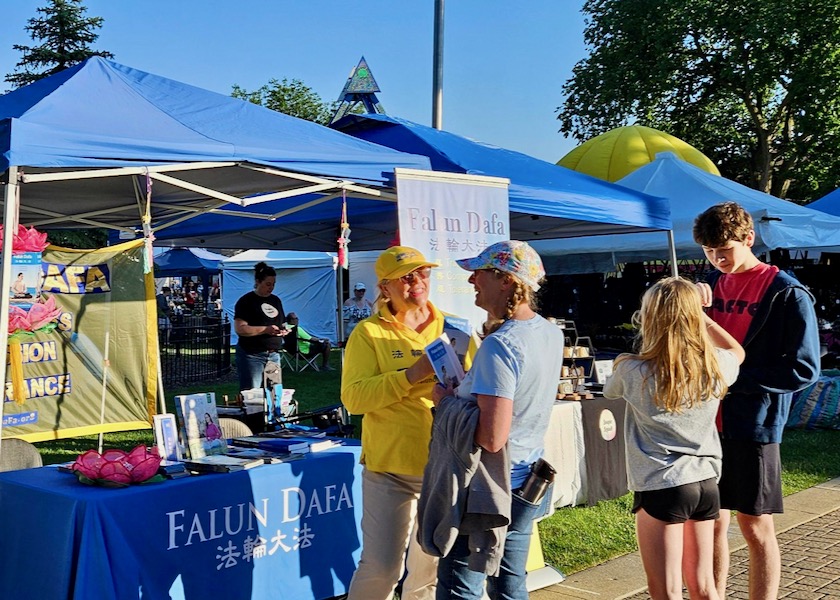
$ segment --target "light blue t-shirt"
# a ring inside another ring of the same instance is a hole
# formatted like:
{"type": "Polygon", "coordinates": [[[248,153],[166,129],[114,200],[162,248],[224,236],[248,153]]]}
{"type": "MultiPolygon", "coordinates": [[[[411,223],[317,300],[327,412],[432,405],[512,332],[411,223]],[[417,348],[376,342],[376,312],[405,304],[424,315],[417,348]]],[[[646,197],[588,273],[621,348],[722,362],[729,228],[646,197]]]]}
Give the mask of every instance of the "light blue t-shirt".
{"type": "Polygon", "coordinates": [[[484,340],[476,353],[470,370],[456,391],[462,397],[481,394],[513,399],[513,415],[508,444],[512,467],[512,490],[521,487],[528,475],[531,464],[543,454],[543,441],[549,422],[552,407],[556,398],[562,363],[564,335],[561,329],[538,315],[529,320],[508,320],[495,332],[484,340]]]}

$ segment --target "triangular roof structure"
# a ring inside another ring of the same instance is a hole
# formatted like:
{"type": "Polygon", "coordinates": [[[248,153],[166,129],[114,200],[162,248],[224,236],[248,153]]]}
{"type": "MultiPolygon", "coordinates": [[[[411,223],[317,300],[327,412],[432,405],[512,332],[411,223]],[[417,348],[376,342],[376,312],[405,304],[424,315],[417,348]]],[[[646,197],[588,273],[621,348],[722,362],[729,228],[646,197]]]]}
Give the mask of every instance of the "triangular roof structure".
{"type": "MultiPolygon", "coordinates": [[[[667,198],[670,202],[676,253],[679,259],[703,259],[703,252],[693,239],[692,231],[694,219],[707,208],[724,201],[735,201],[744,207],[754,218],[756,235],[754,250],[759,253],[774,249],[824,249],[840,246],[840,218],[807,208],[742,185],[726,178],[708,173],[667,152],[659,154],[653,162],[640,168],[618,182],[629,188],[667,198]]],[[[666,234],[637,233],[624,235],[610,235],[587,239],[561,240],[533,243],[543,257],[548,273],[563,273],[609,271],[619,263],[670,258],[666,234]]]]}
{"type": "Polygon", "coordinates": [[[531,239],[594,235],[624,231],[663,230],[670,228],[668,204],[662,199],[634,191],[513,151],[504,149],[392,116],[368,114],[364,115],[349,115],[334,125],[337,129],[366,140],[405,152],[429,156],[433,170],[510,178],[511,230],[523,229],[532,231],[531,239]],[[525,221],[537,216],[562,216],[568,221],[562,228],[533,223],[529,226],[525,221]]]}
{"type": "Polygon", "coordinates": [[[365,109],[368,113],[385,114],[385,110],[379,101],[376,95],[380,90],[364,57],[361,57],[359,63],[352,70],[339,97],[338,104],[329,124],[336,122],[349,113],[361,102],[365,109]]]}
{"type": "Polygon", "coordinates": [[[320,196],[345,192],[378,196],[396,167],[428,169],[428,160],[369,144],[333,130],[243,101],[95,57],[81,64],[0,97],[0,173],[16,166],[24,173],[11,182],[22,184],[20,222],[43,228],[73,225],[128,229],[145,212],[147,182],[152,182],[150,214],[157,223],[186,218],[224,206],[235,207],[312,192],[320,196]]]}

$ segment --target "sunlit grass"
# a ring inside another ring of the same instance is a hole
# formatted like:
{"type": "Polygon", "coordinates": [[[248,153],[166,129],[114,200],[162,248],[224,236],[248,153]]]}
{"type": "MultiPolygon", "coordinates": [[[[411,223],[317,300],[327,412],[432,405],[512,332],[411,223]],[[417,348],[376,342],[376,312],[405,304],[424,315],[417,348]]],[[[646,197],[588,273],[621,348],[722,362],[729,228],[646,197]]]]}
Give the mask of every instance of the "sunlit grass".
{"type": "MultiPolygon", "coordinates": [[[[632,504],[632,493],[620,498],[601,502],[593,507],[567,507],[557,510],[555,514],[539,523],[542,545],[546,562],[567,574],[573,573],[604,562],[610,559],[636,550],[633,516],[630,511],[632,504]]],[[[810,431],[790,430],[785,432],[784,442],[781,447],[783,471],[782,475],[783,493],[787,495],[806,489],[840,475],[840,431],[816,430],[810,431]]]]}

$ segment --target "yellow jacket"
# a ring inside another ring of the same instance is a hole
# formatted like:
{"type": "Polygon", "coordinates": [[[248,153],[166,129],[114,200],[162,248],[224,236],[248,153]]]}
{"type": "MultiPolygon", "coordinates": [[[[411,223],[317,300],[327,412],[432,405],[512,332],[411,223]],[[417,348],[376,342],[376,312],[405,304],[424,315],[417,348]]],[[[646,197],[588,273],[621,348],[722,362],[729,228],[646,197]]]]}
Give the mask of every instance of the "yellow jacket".
{"type": "Polygon", "coordinates": [[[364,416],[362,430],[362,461],[370,471],[418,476],[422,476],[427,462],[432,423],[430,394],[436,381],[433,375],[413,385],[409,384],[404,372],[424,353],[424,348],[443,332],[444,314],[429,302],[434,320],[423,332],[419,333],[397,321],[385,305],[376,313],[358,324],[349,339],[346,348],[341,388],[341,401],[350,413],[364,416]]]}

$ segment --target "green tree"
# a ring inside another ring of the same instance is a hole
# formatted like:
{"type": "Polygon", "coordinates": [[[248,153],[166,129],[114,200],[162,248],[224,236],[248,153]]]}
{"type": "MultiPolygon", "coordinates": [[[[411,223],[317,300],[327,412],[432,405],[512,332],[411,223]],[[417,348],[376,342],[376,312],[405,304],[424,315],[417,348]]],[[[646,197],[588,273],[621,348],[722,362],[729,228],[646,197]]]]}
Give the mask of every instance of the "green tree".
{"type": "Polygon", "coordinates": [[[13,45],[13,49],[23,53],[23,57],[16,65],[16,72],[5,76],[5,81],[18,88],[58,72],[81,62],[93,56],[112,58],[113,54],[106,51],[94,51],[89,47],[98,37],[97,29],[101,28],[104,20],[100,17],[85,17],[86,8],[81,4],[81,0],[50,0],[49,5],[36,9],[42,15],[31,19],[24,29],[28,31],[32,40],[42,42],[38,46],[13,45]]]}
{"type": "Polygon", "coordinates": [[[840,184],[840,93],[840,2],[829,0],[588,0],[582,9],[588,19],[584,35],[590,54],[573,68],[573,76],[565,84],[566,101],[557,109],[562,131],[581,141],[617,126],[635,122],[664,130],[694,145],[717,163],[726,176],[781,197],[789,196],[802,200],[819,196],[840,184]]]}
{"type": "Polygon", "coordinates": [[[249,92],[237,85],[233,86],[232,96],[254,103],[285,114],[311,121],[324,125],[328,124],[336,106],[335,102],[327,103],[314,91],[300,80],[283,78],[281,82],[273,78],[267,84],[254,91],[249,92]]]}

